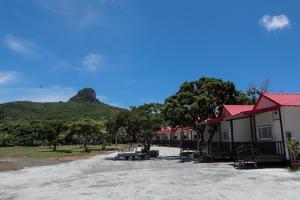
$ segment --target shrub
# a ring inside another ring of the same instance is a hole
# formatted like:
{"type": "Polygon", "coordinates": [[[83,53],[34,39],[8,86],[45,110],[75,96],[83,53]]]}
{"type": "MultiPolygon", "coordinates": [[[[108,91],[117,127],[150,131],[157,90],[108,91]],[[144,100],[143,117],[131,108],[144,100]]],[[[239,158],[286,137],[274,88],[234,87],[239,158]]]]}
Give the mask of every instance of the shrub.
{"type": "Polygon", "coordinates": [[[15,141],[16,142],[14,137],[12,135],[5,133],[0,133],[0,147],[6,147],[15,145],[15,141]]]}
{"type": "Polygon", "coordinates": [[[294,139],[290,139],[289,141],[288,139],[287,146],[288,148],[291,153],[292,157],[292,160],[296,160],[299,157],[300,153],[300,142],[294,139]]]}
{"type": "Polygon", "coordinates": [[[151,150],[149,151],[148,152],[148,156],[151,158],[157,158],[159,155],[159,150],[151,150]]]}

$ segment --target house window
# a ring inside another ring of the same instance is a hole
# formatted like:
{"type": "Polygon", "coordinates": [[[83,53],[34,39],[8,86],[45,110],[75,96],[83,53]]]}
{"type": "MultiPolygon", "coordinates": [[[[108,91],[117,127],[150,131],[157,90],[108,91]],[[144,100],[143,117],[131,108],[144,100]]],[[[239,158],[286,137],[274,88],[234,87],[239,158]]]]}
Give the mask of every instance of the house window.
{"type": "Polygon", "coordinates": [[[174,140],[177,140],[177,136],[175,134],[173,137],[174,140]]]}
{"type": "Polygon", "coordinates": [[[229,135],[228,131],[224,131],[222,135],[223,135],[223,141],[224,141],[228,142],[229,140],[229,135]]]}
{"type": "Polygon", "coordinates": [[[194,139],[198,139],[198,137],[195,133],[194,138],[194,139]]]}
{"type": "Polygon", "coordinates": [[[272,140],[272,127],[270,126],[261,126],[263,127],[258,127],[258,139],[261,140],[272,140]]]}
{"type": "Polygon", "coordinates": [[[187,140],[187,136],[185,134],[183,137],[184,140],[187,140]]]}
{"type": "Polygon", "coordinates": [[[167,140],[168,140],[168,136],[165,136],[164,139],[167,140]]]}

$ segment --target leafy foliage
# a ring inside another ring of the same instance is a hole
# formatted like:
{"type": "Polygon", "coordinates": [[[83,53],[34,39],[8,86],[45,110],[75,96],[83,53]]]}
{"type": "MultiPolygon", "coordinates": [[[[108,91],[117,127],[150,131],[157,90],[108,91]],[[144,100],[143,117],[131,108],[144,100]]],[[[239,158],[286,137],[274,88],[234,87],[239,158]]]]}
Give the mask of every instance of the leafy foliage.
{"type": "Polygon", "coordinates": [[[179,126],[192,127],[201,132],[203,131],[203,127],[199,126],[199,122],[208,118],[214,118],[222,108],[223,104],[247,104],[251,103],[244,93],[236,89],[235,85],[231,82],[228,81],[226,82],[220,79],[203,77],[198,80],[190,82],[186,82],[181,85],[177,93],[167,98],[165,102],[163,110],[164,118],[173,126],[179,126]]]}
{"type": "Polygon", "coordinates": [[[290,151],[293,158],[291,159],[296,160],[300,154],[300,142],[295,139],[289,139],[287,143],[287,146],[290,151]]]}
{"type": "Polygon", "coordinates": [[[163,122],[161,111],[162,105],[158,104],[145,104],[138,107],[132,107],[130,111],[124,111],[120,113],[113,118],[108,122],[108,128],[109,132],[115,135],[121,130],[125,130],[126,135],[130,140],[131,143],[137,141],[142,143],[145,151],[149,151],[151,142],[154,132],[162,126],[163,122]]]}
{"type": "Polygon", "coordinates": [[[103,142],[107,136],[106,137],[106,133],[107,133],[105,129],[104,124],[92,119],[86,117],[73,122],[70,126],[70,132],[71,134],[76,136],[82,140],[85,150],[86,151],[88,151],[87,144],[91,142],[92,142],[92,140],[96,138],[98,139],[100,138],[103,142]]]}
{"type": "Polygon", "coordinates": [[[45,139],[47,140],[48,144],[53,146],[53,151],[56,151],[56,148],[58,144],[62,143],[62,142],[66,136],[67,126],[65,122],[61,120],[51,120],[43,122],[40,128],[40,129],[43,134],[45,139]]]}

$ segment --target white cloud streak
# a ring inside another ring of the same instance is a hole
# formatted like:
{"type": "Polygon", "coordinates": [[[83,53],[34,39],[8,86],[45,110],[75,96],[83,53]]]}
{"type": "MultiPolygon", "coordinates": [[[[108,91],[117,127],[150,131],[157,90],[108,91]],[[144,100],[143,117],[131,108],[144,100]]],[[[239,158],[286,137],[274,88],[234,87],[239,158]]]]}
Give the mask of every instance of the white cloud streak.
{"type": "Polygon", "coordinates": [[[36,44],[28,40],[23,40],[25,39],[18,38],[10,34],[7,34],[4,39],[4,43],[6,46],[6,47],[15,52],[24,56],[29,57],[38,57],[38,54],[36,50],[36,44]]]}
{"type": "Polygon", "coordinates": [[[13,71],[0,71],[0,85],[3,85],[17,80],[18,74],[17,72],[13,71]]]}
{"type": "Polygon", "coordinates": [[[105,66],[105,57],[103,55],[91,53],[89,54],[83,58],[82,65],[89,71],[97,71],[99,69],[103,69],[105,66]]]}
{"type": "Polygon", "coordinates": [[[51,86],[51,87],[44,88],[34,87],[29,87],[7,88],[1,88],[0,91],[0,102],[20,101],[24,101],[45,102],[51,102],[66,101],[71,97],[76,94],[76,90],[70,87],[55,86],[51,86]]]}
{"type": "Polygon", "coordinates": [[[280,15],[272,16],[268,15],[264,15],[259,21],[260,24],[268,31],[272,31],[281,30],[290,27],[290,21],[288,17],[286,15],[282,14],[280,15]]]}

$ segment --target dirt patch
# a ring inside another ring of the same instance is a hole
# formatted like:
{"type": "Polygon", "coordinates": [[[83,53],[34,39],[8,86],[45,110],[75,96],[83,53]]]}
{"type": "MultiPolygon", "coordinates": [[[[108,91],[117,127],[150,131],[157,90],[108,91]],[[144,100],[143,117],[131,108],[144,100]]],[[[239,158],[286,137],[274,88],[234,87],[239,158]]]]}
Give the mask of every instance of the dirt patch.
{"type": "Polygon", "coordinates": [[[12,163],[5,161],[0,161],[0,172],[9,171],[18,170],[16,166],[12,163]]]}
{"type": "Polygon", "coordinates": [[[55,158],[41,159],[36,159],[24,158],[12,157],[2,158],[2,160],[0,160],[0,172],[12,171],[17,170],[23,169],[29,167],[34,167],[51,165],[78,160],[85,159],[98,155],[102,155],[107,154],[112,152],[109,151],[94,151],[96,152],[82,153],[74,154],[70,155],[66,155],[59,157],[55,158]]]}
{"type": "Polygon", "coordinates": [[[61,163],[67,161],[57,161],[45,159],[19,159],[13,158],[15,159],[1,160],[0,163],[0,172],[2,172],[18,170],[28,167],[32,167],[43,166],[51,165],[61,163]]]}

